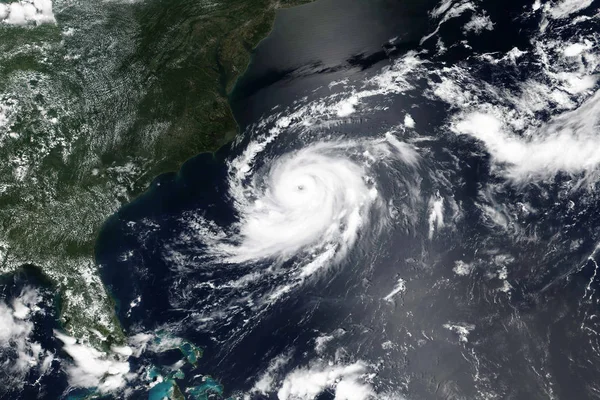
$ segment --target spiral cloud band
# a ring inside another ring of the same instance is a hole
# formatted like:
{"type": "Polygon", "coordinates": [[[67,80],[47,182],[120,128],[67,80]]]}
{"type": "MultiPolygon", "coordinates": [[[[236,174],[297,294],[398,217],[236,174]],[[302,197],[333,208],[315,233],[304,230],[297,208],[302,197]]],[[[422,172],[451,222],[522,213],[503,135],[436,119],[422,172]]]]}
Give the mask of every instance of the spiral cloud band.
{"type": "Polygon", "coordinates": [[[237,263],[268,258],[286,259],[304,250],[315,255],[320,254],[328,259],[343,256],[356,240],[361,226],[367,223],[371,206],[376,202],[378,195],[375,186],[369,183],[364,166],[342,154],[335,145],[319,143],[284,156],[273,162],[264,174],[256,174],[246,186],[241,182],[232,182],[231,192],[236,194],[238,212],[240,216],[239,233],[235,244],[222,249],[229,255],[228,261],[237,263]]]}

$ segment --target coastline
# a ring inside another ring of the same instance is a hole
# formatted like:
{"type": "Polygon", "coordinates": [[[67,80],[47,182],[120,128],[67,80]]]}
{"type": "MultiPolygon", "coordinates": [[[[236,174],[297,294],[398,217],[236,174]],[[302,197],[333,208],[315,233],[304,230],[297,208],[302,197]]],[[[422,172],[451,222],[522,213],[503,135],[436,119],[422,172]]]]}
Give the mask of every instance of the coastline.
{"type": "MultiPolygon", "coordinates": [[[[100,51],[104,38],[120,38],[120,44],[105,55],[105,60],[91,67],[105,68],[107,64],[126,79],[122,83],[102,69],[99,82],[78,75],[90,67],[83,58],[67,66],[57,63],[57,72],[47,72],[50,82],[65,79],[78,96],[91,96],[86,108],[78,110],[81,124],[62,127],[60,120],[52,124],[67,132],[93,132],[93,136],[77,141],[71,160],[58,162],[51,160],[50,167],[30,172],[36,182],[48,180],[49,195],[41,193],[24,208],[21,191],[9,192],[10,199],[4,211],[7,219],[6,237],[0,237],[1,274],[5,276],[19,272],[25,265],[35,265],[61,296],[57,311],[59,324],[68,334],[100,348],[110,347],[111,343],[123,344],[126,338],[115,312],[115,299],[101,282],[95,252],[96,242],[106,222],[123,207],[143,196],[160,176],[171,174],[176,176],[187,161],[201,154],[211,153],[213,157],[239,135],[242,129],[233,114],[229,99],[240,77],[245,74],[252,60],[252,51],[272,32],[278,8],[305,4],[307,0],[279,2],[259,0],[251,2],[233,0],[224,5],[230,14],[240,7],[246,12],[234,17],[258,21],[245,38],[233,42],[235,53],[219,53],[219,46],[211,48],[216,53],[203,54],[204,44],[181,36],[194,52],[190,57],[203,57],[205,70],[197,69],[193,59],[187,61],[192,67],[183,70],[184,75],[195,78],[191,83],[171,73],[163,83],[154,72],[163,73],[164,69],[157,62],[168,48],[160,46],[170,36],[160,37],[179,19],[162,21],[163,26],[156,28],[144,18],[160,17],[164,7],[161,2],[107,5],[98,16],[102,23],[93,25],[85,24],[88,15],[97,15],[99,10],[92,4],[60,11],[51,32],[63,32],[64,37],[49,37],[58,60],[64,60],[68,52],[100,51]],[[225,66],[222,74],[224,85],[220,92],[210,90],[215,81],[206,81],[203,71],[215,76],[211,67],[219,55],[233,63],[225,66]],[[154,122],[165,119],[179,125],[158,131],[149,143],[145,131],[155,128],[154,122]],[[128,129],[119,136],[114,132],[123,116],[133,118],[128,129]],[[188,83],[195,92],[189,95],[196,103],[180,102],[188,83]],[[80,30],[83,41],[67,32],[74,25],[80,30]],[[215,101],[206,108],[196,108],[212,96],[215,101]],[[104,110],[104,106],[117,107],[115,115],[104,110]],[[141,85],[154,84],[152,88],[141,86],[140,94],[132,94],[141,85]],[[125,93],[120,92],[123,83],[129,84],[133,80],[125,93]],[[88,148],[87,140],[93,141],[98,148],[88,148]],[[268,29],[258,30],[264,21],[268,22],[268,29]],[[15,220],[13,208],[23,216],[15,220]],[[92,126],[98,114],[99,127],[92,126]],[[108,98],[95,99],[100,92],[108,98]],[[140,32],[135,31],[135,23],[140,24],[140,32]],[[123,111],[120,105],[127,105],[130,109],[123,111]],[[47,177],[64,179],[56,182],[47,177]],[[107,341],[92,331],[100,332],[107,341]],[[232,79],[231,71],[237,71],[232,79]]],[[[231,40],[243,25],[226,19],[211,21],[196,19],[196,30],[204,28],[211,34],[221,34],[220,27],[231,28],[231,40]]],[[[12,34],[20,34],[22,41],[43,39],[42,30],[5,27],[12,34]]],[[[186,11],[171,4],[166,8],[180,14],[186,11]]],[[[183,0],[177,4],[187,6],[196,4],[183,0]]],[[[19,64],[19,68],[28,71],[34,67],[19,64]]],[[[63,106],[68,113],[71,103],[63,106]]],[[[5,192],[0,199],[7,203],[5,192]]],[[[187,28],[174,25],[183,32],[187,28]]]]}
{"type": "MultiPolygon", "coordinates": [[[[200,156],[210,155],[213,159],[216,158],[218,153],[225,150],[242,132],[243,128],[235,117],[231,104],[231,100],[235,95],[236,90],[240,81],[246,74],[252,65],[254,52],[259,45],[270,36],[275,26],[278,10],[299,7],[315,1],[316,0],[296,0],[282,6],[281,4],[271,10],[273,13],[270,19],[270,26],[266,34],[256,41],[248,51],[244,70],[233,78],[229,91],[227,82],[223,87],[227,100],[227,106],[231,116],[231,121],[235,124],[236,128],[235,132],[225,133],[224,140],[218,147],[199,152],[177,163],[177,168],[173,169],[167,169],[154,174],[152,179],[148,181],[146,188],[134,194],[130,201],[121,205],[115,213],[106,218],[104,222],[97,231],[94,243],[94,261],[98,268],[100,268],[97,261],[97,246],[98,240],[105,227],[109,224],[113,218],[117,218],[121,209],[129,207],[141,200],[155,189],[155,183],[165,180],[176,180],[183,169],[184,165],[200,156]]],[[[114,311],[113,316],[118,323],[119,333],[124,333],[115,309],[113,308],[114,311]]],[[[117,304],[117,300],[105,286],[109,299],[113,305],[117,304]]],[[[120,335],[114,343],[118,344],[122,344],[126,338],[125,335],[120,335]]],[[[63,312],[59,309],[59,316],[63,312]]]]}

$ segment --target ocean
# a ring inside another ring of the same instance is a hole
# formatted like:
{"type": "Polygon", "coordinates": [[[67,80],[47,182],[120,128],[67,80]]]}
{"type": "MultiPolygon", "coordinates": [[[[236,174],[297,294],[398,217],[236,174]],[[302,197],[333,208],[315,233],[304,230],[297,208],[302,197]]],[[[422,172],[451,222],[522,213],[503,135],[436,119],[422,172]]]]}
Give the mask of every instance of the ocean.
{"type": "MultiPolygon", "coordinates": [[[[570,28],[555,18],[553,31],[542,27],[544,17],[531,6],[516,2],[486,4],[484,12],[471,3],[322,1],[279,12],[272,34],[257,47],[250,65],[231,95],[231,105],[241,130],[240,137],[214,154],[202,154],[187,161],[179,172],[157,177],[148,191],[109,219],[98,240],[96,252],[103,280],[118,303],[118,316],[127,332],[179,336],[205,350],[198,367],[177,380],[182,388],[193,386],[207,374],[222,384],[226,395],[234,397],[342,399],[347,386],[365,398],[537,398],[576,391],[568,382],[581,382],[580,399],[595,389],[586,376],[597,368],[594,340],[577,328],[579,319],[596,326],[589,316],[595,300],[580,304],[580,297],[593,296],[597,235],[592,211],[599,198],[574,182],[587,177],[576,162],[553,153],[545,158],[555,131],[567,126],[586,138],[588,134],[556,101],[556,87],[538,52],[557,58],[554,47],[570,28]],[[583,198],[579,217],[568,207],[583,198]],[[568,349],[576,374],[564,367],[569,357],[562,349],[568,349]],[[589,370],[576,360],[588,358],[589,370]],[[579,227],[564,234],[563,226],[579,227]],[[552,119],[555,111],[565,117],[552,119]]],[[[178,361],[178,351],[145,355],[135,362],[166,366],[178,361]]],[[[590,95],[571,91],[572,111],[584,110],[590,95]]],[[[568,60],[559,66],[567,72],[571,67],[568,60]]]]}

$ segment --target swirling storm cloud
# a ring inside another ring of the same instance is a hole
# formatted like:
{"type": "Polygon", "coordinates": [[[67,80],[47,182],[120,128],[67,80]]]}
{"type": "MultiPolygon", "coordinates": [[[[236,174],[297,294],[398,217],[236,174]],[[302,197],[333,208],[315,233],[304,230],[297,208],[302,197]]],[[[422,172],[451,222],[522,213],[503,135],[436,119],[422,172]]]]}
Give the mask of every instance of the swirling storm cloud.
{"type": "Polygon", "coordinates": [[[204,154],[188,161],[178,173],[159,177],[146,194],[113,217],[99,239],[98,254],[104,280],[119,303],[118,314],[129,335],[129,352],[119,352],[119,366],[110,393],[131,388],[132,397],[158,382],[191,388],[210,382],[213,396],[238,399],[319,400],[419,399],[592,398],[599,392],[600,349],[597,317],[600,157],[598,74],[600,69],[598,6],[587,0],[499,4],[444,0],[428,11],[429,31],[415,41],[392,36],[375,55],[361,55],[334,67],[313,62],[278,75],[257,90],[254,101],[272,99],[233,142],[214,154],[204,154]],[[182,375],[186,361],[156,350],[166,343],[205,348],[201,364],[182,375]],[[282,90],[289,97],[276,102],[282,90]],[[498,9],[512,6],[510,15],[498,9]]]}

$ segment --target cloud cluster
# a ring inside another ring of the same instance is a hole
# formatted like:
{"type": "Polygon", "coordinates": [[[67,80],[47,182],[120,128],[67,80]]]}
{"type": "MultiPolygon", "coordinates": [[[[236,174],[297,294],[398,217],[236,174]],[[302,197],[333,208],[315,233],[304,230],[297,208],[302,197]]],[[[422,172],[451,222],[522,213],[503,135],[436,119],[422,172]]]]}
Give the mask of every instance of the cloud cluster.
{"type": "Polygon", "coordinates": [[[119,348],[111,354],[102,352],[84,344],[78,342],[76,339],[55,331],[55,336],[64,343],[63,350],[72,358],[72,362],[67,365],[65,369],[68,376],[69,384],[75,387],[90,388],[96,388],[101,393],[112,393],[124,388],[128,380],[135,378],[135,374],[130,374],[130,367],[127,359],[131,351],[124,351],[124,348],[119,348]]]}
{"type": "Polygon", "coordinates": [[[242,220],[240,228],[240,244],[225,250],[232,254],[231,261],[236,262],[268,258],[288,257],[308,248],[314,253],[330,252],[342,256],[351,248],[357,239],[360,228],[367,223],[369,208],[377,199],[377,191],[365,182],[366,171],[363,166],[349,158],[336,145],[322,143],[305,148],[275,161],[266,175],[255,175],[251,185],[242,186],[235,180],[231,184],[242,220]]]}
{"type": "MultiPolygon", "coordinates": [[[[292,359],[292,353],[286,353],[272,359],[269,365],[250,390],[242,396],[244,400],[249,400],[258,394],[264,397],[269,397],[276,395],[278,400],[315,400],[325,393],[333,394],[334,400],[371,400],[375,399],[396,400],[404,399],[400,394],[377,393],[371,383],[374,375],[367,364],[360,360],[352,363],[344,363],[337,361],[326,361],[322,359],[315,360],[307,366],[290,369],[286,367],[292,359]]],[[[336,330],[330,338],[336,337],[344,334],[344,330],[336,330]]]]}
{"type": "MultiPolygon", "coordinates": [[[[538,33],[532,37],[533,48],[525,52],[515,48],[501,57],[481,55],[470,61],[435,70],[436,80],[430,79],[431,95],[449,104],[451,108],[449,130],[458,134],[471,136],[483,144],[492,158],[495,171],[518,183],[549,179],[561,172],[594,180],[599,176],[600,156],[596,149],[600,146],[600,139],[596,133],[600,124],[600,93],[598,89],[598,73],[600,69],[600,56],[597,45],[600,39],[597,34],[588,32],[587,25],[593,24],[586,19],[577,19],[577,28],[571,28],[571,23],[557,19],[552,25],[541,23],[538,33]],[[473,72],[481,65],[505,71],[512,86],[505,86],[486,81],[473,72]],[[561,30],[569,28],[577,32],[566,40],[561,35],[561,30]],[[515,67],[524,72],[524,76],[510,75],[515,67]],[[521,64],[530,66],[521,69],[521,64]]],[[[571,15],[590,6],[587,1],[563,1],[544,6],[544,12],[557,18],[561,15],[571,15]]]]}
{"type": "Polygon", "coordinates": [[[394,298],[396,295],[404,293],[406,290],[406,282],[403,278],[399,278],[392,291],[382,299],[386,300],[384,301],[392,302],[394,298]]]}
{"type": "Polygon", "coordinates": [[[600,145],[600,139],[597,134],[600,111],[600,93],[598,93],[578,109],[561,115],[539,130],[536,134],[529,137],[521,137],[510,133],[510,128],[504,124],[502,120],[493,114],[476,112],[466,115],[464,119],[454,125],[453,130],[458,133],[471,135],[484,143],[487,149],[498,163],[505,166],[508,176],[517,181],[533,178],[542,178],[555,175],[559,170],[575,174],[592,172],[600,163],[600,154],[597,149],[600,145]]]}
{"type": "Polygon", "coordinates": [[[38,24],[51,23],[55,23],[55,18],[53,12],[52,0],[24,0],[8,4],[0,3],[0,22],[2,22],[13,25],[26,25],[30,23],[38,24]]]}
{"type": "MultiPolygon", "coordinates": [[[[250,391],[251,394],[259,393],[265,395],[273,391],[276,384],[276,379],[282,368],[289,362],[291,358],[291,354],[285,354],[277,357],[272,360],[269,365],[267,369],[261,376],[257,382],[254,385],[250,391]]],[[[249,395],[244,398],[249,399],[249,395]]]]}
{"type": "Polygon", "coordinates": [[[25,377],[33,368],[37,368],[40,375],[45,374],[51,366],[55,355],[42,348],[41,344],[33,341],[31,337],[34,330],[34,324],[31,320],[32,316],[42,312],[38,305],[42,298],[36,290],[30,287],[25,287],[19,296],[7,302],[0,300],[0,368],[7,372],[0,380],[0,395],[5,390],[17,389],[24,385],[25,377]]]}
{"type": "Polygon", "coordinates": [[[479,15],[473,15],[470,21],[466,23],[462,30],[465,32],[473,32],[476,34],[478,34],[485,30],[489,30],[490,31],[494,29],[494,24],[491,20],[489,16],[485,14],[479,15]]]}
{"type": "Polygon", "coordinates": [[[563,0],[559,2],[549,2],[545,4],[544,10],[548,13],[551,18],[558,19],[566,18],[572,14],[576,13],[589,7],[593,2],[593,0],[563,0]]]}
{"type": "Polygon", "coordinates": [[[316,399],[318,395],[329,389],[333,391],[335,400],[364,400],[377,398],[371,385],[365,382],[365,378],[367,373],[367,368],[363,363],[357,362],[349,365],[323,365],[317,364],[307,368],[300,368],[293,371],[286,376],[277,394],[278,400],[309,400],[316,399]]]}
{"type": "Polygon", "coordinates": [[[431,198],[429,203],[430,213],[428,218],[429,228],[429,238],[432,239],[435,232],[438,231],[444,227],[444,200],[438,193],[436,196],[431,198]]]}
{"type": "Polygon", "coordinates": [[[335,400],[363,400],[375,398],[375,393],[370,384],[363,382],[367,371],[365,364],[359,362],[349,365],[325,365],[317,364],[307,368],[298,368],[287,375],[283,381],[280,388],[277,392],[277,398],[280,400],[309,400],[316,399],[318,395],[322,393],[326,390],[332,390],[335,395],[335,400]]]}

